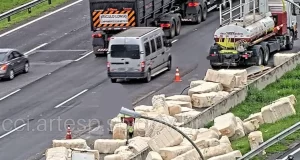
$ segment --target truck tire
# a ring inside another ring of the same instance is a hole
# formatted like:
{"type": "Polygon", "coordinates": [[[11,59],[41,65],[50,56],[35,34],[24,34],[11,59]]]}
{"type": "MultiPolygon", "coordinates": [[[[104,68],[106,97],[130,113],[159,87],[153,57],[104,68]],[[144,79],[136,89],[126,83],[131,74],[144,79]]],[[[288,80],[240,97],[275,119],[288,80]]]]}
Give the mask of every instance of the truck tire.
{"type": "Polygon", "coordinates": [[[196,24],[200,24],[202,20],[202,10],[200,6],[199,12],[196,16],[196,21],[195,22],[196,24]]]}
{"type": "Polygon", "coordinates": [[[293,49],[294,41],[294,35],[292,31],[290,31],[290,36],[288,36],[289,40],[287,41],[286,48],[288,50],[292,50],[293,49]]]}
{"type": "Polygon", "coordinates": [[[202,21],[205,21],[207,18],[207,10],[208,12],[207,4],[205,3],[202,8],[202,21]]]}
{"type": "Polygon", "coordinates": [[[176,30],[175,34],[176,36],[180,35],[181,27],[181,20],[179,20],[177,25],[176,26],[176,30]]]}
{"type": "Polygon", "coordinates": [[[175,25],[174,21],[171,22],[171,27],[169,31],[170,32],[169,35],[171,35],[167,38],[171,39],[175,37],[176,33],[176,23],[175,25]]]}
{"type": "Polygon", "coordinates": [[[261,47],[259,50],[259,51],[256,56],[257,56],[256,63],[257,66],[259,66],[263,65],[263,61],[264,57],[263,56],[263,51],[261,47]]]}
{"type": "Polygon", "coordinates": [[[270,52],[269,48],[270,47],[266,46],[264,56],[263,65],[267,65],[269,60],[270,52]]]}

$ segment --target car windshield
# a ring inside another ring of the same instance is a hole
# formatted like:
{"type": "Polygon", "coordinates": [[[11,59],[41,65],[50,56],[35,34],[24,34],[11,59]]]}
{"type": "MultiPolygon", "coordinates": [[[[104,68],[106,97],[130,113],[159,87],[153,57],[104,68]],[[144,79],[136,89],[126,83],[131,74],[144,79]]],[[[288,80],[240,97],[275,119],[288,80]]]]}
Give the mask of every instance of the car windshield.
{"type": "Polygon", "coordinates": [[[140,59],[140,54],[139,45],[112,45],[111,48],[111,57],[118,58],[127,58],[136,59],[140,59]]]}
{"type": "Polygon", "coordinates": [[[6,52],[0,52],[0,62],[4,61],[6,57],[6,52]]]}

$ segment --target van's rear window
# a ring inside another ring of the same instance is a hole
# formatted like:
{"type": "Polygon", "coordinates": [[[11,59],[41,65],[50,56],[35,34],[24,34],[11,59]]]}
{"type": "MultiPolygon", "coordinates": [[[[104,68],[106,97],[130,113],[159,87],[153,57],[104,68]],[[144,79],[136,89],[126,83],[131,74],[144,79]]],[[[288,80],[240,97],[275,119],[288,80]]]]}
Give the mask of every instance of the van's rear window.
{"type": "Polygon", "coordinates": [[[127,45],[111,45],[111,57],[120,58],[125,58],[140,59],[140,52],[139,45],[129,45],[125,44],[127,45]]]}

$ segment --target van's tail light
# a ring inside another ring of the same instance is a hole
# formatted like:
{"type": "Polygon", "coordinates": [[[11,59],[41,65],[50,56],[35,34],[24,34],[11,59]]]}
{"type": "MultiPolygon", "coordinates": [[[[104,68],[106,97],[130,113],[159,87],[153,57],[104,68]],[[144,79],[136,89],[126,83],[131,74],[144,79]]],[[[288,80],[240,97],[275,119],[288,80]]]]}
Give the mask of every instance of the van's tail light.
{"type": "Polygon", "coordinates": [[[110,62],[107,62],[107,71],[110,72],[110,62]]]}
{"type": "Polygon", "coordinates": [[[159,25],[161,26],[159,27],[164,28],[170,28],[172,26],[168,23],[163,23],[159,25]]]}
{"type": "Polygon", "coordinates": [[[101,38],[103,36],[100,34],[92,34],[92,37],[95,38],[101,38]]]}
{"type": "Polygon", "coordinates": [[[189,2],[188,5],[188,7],[194,7],[199,6],[199,3],[197,2],[189,2]]]}
{"type": "Polygon", "coordinates": [[[0,65],[0,70],[6,71],[8,67],[8,65],[6,64],[2,64],[4,65],[0,65]]]}
{"type": "Polygon", "coordinates": [[[145,70],[145,61],[142,61],[140,65],[141,65],[141,72],[144,72],[145,70]]]}

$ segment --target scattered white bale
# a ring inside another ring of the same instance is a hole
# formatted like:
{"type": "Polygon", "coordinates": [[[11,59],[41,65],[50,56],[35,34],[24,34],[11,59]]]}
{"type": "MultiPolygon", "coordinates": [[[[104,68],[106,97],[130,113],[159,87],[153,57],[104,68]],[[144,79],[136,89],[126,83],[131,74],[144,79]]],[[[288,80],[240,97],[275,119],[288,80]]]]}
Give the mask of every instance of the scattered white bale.
{"type": "Polygon", "coordinates": [[[234,88],[236,83],[236,79],[235,75],[229,72],[224,72],[224,71],[222,72],[210,69],[208,69],[204,78],[205,81],[215,82],[217,83],[221,83],[225,88],[229,88],[230,89],[234,88]]]}
{"type": "Polygon", "coordinates": [[[284,97],[281,98],[275,101],[276,102],[277,101],[281,101],[283,99],[288,98],[293,106],[294,105],[295,105],[297,101],[296,97],[292,94],[293,95],[291,95],[284,97]]]}
{"type": "Polygon", "coordinates": [[[279,120],[292,115],[296,114],[295,108],[294,107],[290,101],[290,99],[288,98],[282,98],[282,99],[278,101],[278,100],[269,105],[265,106],[266,107],[261,108],[262,116],[264,120],[265,123],[274,123],[279,120]]]}
{"type": "Polygon", "coordinates": [[[196,139],[199,140],[205,139],[209,139],[214,138],[219,139],[219,135],[218,132],[215,131],[211,129],[210,129],[203,131],[199,131],[199,132],[196,139]]]}
{"type": "Polygon", "coordinates": [[[170,160],[184,153],[185,153],[193,148],[192,146],[176,146],[172,147],[168,147],[162,148],[159,150],[159,153],[163,159],[164,160],[170,160]]]}
{"type": "Polygon", "coordinates": [[[136,136],[140,136],[144,137],[146,132],[146,126],[147,120],[143,119],[135,119],[134,128],[134,132],[133,136],[136,137],[136,136]]]}
{"type": "Polygon", "coordinates": [[[169,115],[174,116],[176,114],[182,113],[181,112],[181,106],[177,104],[168,104],[168,107],[169,115]]]}
{"type": "Polygon", "coordinates": [[[249,133],[257,130],[258,128],[259,130],[259,121],[257,119],[253,119],[251,120],[250,120],[246,122],[243,123],[244,130],[245,134],[249,134],[249,133]]]}
{"type": "Polygon", "coordinates": [[[163,114],[169,115],[168,107],[165,99],[165,95],[163,94],[159,94],[161,95],[154,95],[152,98],[152,102],[153,110],[156,112],[163,114]]]}
{"type": "Polygon", "coordinates": [[[274,56],[274,66],[278,66],[280,65],[292,57],[298,54],[296,53],[276,53],[274,56]]]}
{"type": "Polygon", "coordinates": [[[126,140],[112,139],[97,139],[94,143],[94,149],[99,151],[99,153],[108,154],[113,154],[117,148],[118,149],[121,146],[126,146],[126,140]]]}
{"type": "Polygon", "coordinates": [[[192,97],[192,103],[193,107],[201,108],[205,107],[209,107],[215,104],[221,100],[222,99],[229,95],[229,93],[224,91],[221,91],[217,92],[213,92],[198,94],[193,94],[192,97]]]}
{"type": "MultiPolygon", "coordinates": [[[[152,137],[158,134],[159,134],[159,132],[163,129],[167,127],[166,125],[153,121],[148,121],[146,125],[146,129],[145,136],[148,137],[152,137]]],[[[163,121],[171,125],[174,125],[177,121],[177,119],[171,116],[165,115],[158,115],[157,117],[153,117],[159,120],[163,121]]]]}
{"type": "Polygon", "coordinates": [[[227,114],[222,115],[215,118],[214,121],[214,126],[220,131],[223,136],[225,136],[232,137],[235,133],[235,129],[236,131],[237,124],[235,116],[231,113],[227,113],[227,114]]]}
{"type": "Polygon", "coordinates": [[[114,153],[114,154],[118,154],[118,153],[126,151],[130,151],[130,148],[127,146],[121,146],[115,150],[114,153]]]}
{"type": "Polygon", "coordinates": [[[116,117],[110,120],[110,131],[113,131],[113,129],[115,125],[115,124],[122,123],[121,118],[122,117],[116,117]]]}
{"type": "Polygon", "coordinates": [[[238,158],[242,157],[242,155],[240,151],[239,150],[235,150],[237,151],[234,151],[227,153],[223,155],[221,155],[207,159],[210,160],[236,160],[238,158]]]}
{"type": "Polygon", "coordinates": [[[191,97],[187,95],[172,95],[174,96],[170,96],[165,98],[167,102],[168,101],[180,101],[187,102],[191,102],[191,97]]]}
{"type": "Polygon", "coordinates": [[[147,143],[152,139],[149,137],[144,137],[138,136],[130,139],[128,139],[128,143],[130,143],[136,140],[141,140],[146,142],[147,143]]]}
{"type": "Polygon", "coordinates": [[[141,115],[149,117],[154,118],[160,115],[160,113],[154,112],[145,112],[141,113],[141,115]]]}
{"type": "Polygon", "coordinates": [[[202,149],[201,151],[205,159],[209,159],[209,158],[225,154],[233,151],[232,147],[230,145],[226,144],[223,144],[222,142],[222,144],[212,147],[202,149]]]}
{"type": "Polygon", "coordinates": [[[100,160],[100,155],[98,151],[99,150],[92,150],[78,149],[74,149],[71,151],[71,155],[73,153],[82,153],[80,154],[85,153],[89,155],[92,154],[90,153],[94,154],[95,160],[100,160]]]}
{"type": "Polygon", "coordinates": [[[82,139],[69,139],[65,140],[53,140],[52,142],[52,146],[55,147],[66,147],[67,149],[74,148],[83,149],[87,149],[89,148],[86,142],[86,140],[82,139]]]}
{"type": "MultiPolygon", "coordinates": [[[[220,138],[222,134],[221,133],[215,126],[213,126],[208,129],[211,130],[215,131],[218,135],[220,138]]],[[[201,129],[198,130],[201,132],[201,129]]]]}
{"type": "Polygon", "coordinates": [[[236,86],[234,87],[242,87],[238,85],[243,85],[247,84],[247,70],[245,69],[222,69],[217,71],[221,72],[226,73],[227,73],[231,74],[230,73],[236,76],[237,81],[239,81],[242,83],[236,83],[236,86]]]}
{"type": "Polygon", "coordinates": [[[192,88],[191,87],[188,91],[188,95],[191,96],[194,94],[199,94],[204,93],[215,92],[222,91],[223,89],[223,87],[221,83],[207,82],[206,81],[205,85],[200,85],[196,87],[192,88]]]}
{"type": "Polygon", "coordinates": [[[192,108],[192,103],[191,102],[177,101],[166,101],[167,105],[169,106],[173,104],[176,104],[181,106],[182,107],[192,108]]]}
{"type": "Polygon", "coordinates": [[[190,112],[185,112],[177,114],[174,115],[174,116],[177,120],[177,122],[186,122],[192,119],[201,113],[202,112],[196,111],[188,111],[190,112]]]}
{"type": "Polygon", "coordinates": [[[47,149],[46,154],[46,160],[67,160],[68,158],[68,149],[65,147],[53,147],[55,148],[51,148],[47,149]]]}
{"type": "Polygon", "coordinates": [[[231,143],[228,137],[226,136],[222,136],[219,141],[221,142],[219,143],[227,144],[231,145],[231,143]]]}
{"type": "Polygon", "coordinates": [[[199,154],[196,150],[197,149],[193,149],[176,157],[170,160],[201,160],[201,158],[199,154]]]}
{"type": "Polygon", "coordinates": [[[249,115],[249,117],[244,120],[244,122],[251,121],[249,120],[257,119],[258,120],[260,125],[263,124],[264,124],[264,120],[263,119],[262,114],[263,113],[259,112],[257,113],[256,113],[249,115]]]}
{"type": "Polygon", "coordinates": [[[203,84],[207,82],[203,80],[197,80],[195,81],[191,81],[190,84],[190,88],[193,88],[203,84]]]}
{"type": "Polygon", "coordinates": [[[148,145],[148,141],[145,141],[144,139],[137,137],[136,137],[132,139],[131,140],[128,145],[128,146],[130,150],[131,151],[136,154],[137,154],[149,147],[148,145]]]}
{"type": "Polygon", "coordinates": [[[220,139],[212,138],[210,139],[208,139],[206,140],[208,144],[208,147],[213,147],[221,144],[219,140],[220,139]]]}
{"type": "Polygon", "coordinates": [[[245,136],[245,133],[243,125],[243,121],[238,117],[236,117],[237,125],[237,129],[236,127],[235,133],[231,138],[230,136],[230,140],[236,140],[245,136]]]}
{"type": "MultiPolygon", "coordinates": [[[[259,147],[260,144],[263,143],[263,136],[261,131],[253,131],[255,132],[251,132],[248,136],[248,138],[251,150],[254,150],[259,147]]],[[[264,155],[264,150],[263,153],[264,155]]]]}
{"type": "Polygon", "coordinates": [[[137,111],[148,112],[152,112],[154,108],[153,106],[142,105],[134,107],[134,110],[137,111]]]}
{"type": "Polygon", "coordinates": [[[178,126],[176,127],[183,125],[185,123],[183,122],[177,122],[173,125],[176,126],[178,126]]]}
{"type": "Polygon", "coordinates": [[[115,139],[127,139],[127,124],[125,123],[119,123],[115,125],[113,129],[113,134],[112,138],[115,139]]]}
{"type": "Polygon", "coordinates": [[[173,129],[168,127],[163,129],[161,129],[159,134],[153,137],[152,138],[148,143],[149,147],[154,151],[158,152],[160,148],[169,147],[175,146],[181,144],[183,140],[183,136],[179,133],[173,129]]]}
{"type": "Polygon", "coordinates": [[[159,153],[154,151],[150,151],[147,156],[146,159],[147,160],[163,160],[159,153]]]}
{"type": "Polygon", "coordinates": [[[196,140],[197,136],[199,132],[199,131],[200,130],[191,128],[183,127],[177,127],[177,128],[190,138],[192,140],[196,140]]]}
{"type": "Polygon", "coordinates": [[[133,155],[135,154],[130,151],[122,151],[124,152],[120,152],[117,154],[108,155],[104,157],[104,160],[128,160],[130,157],[135,156],[133,155]]]}

